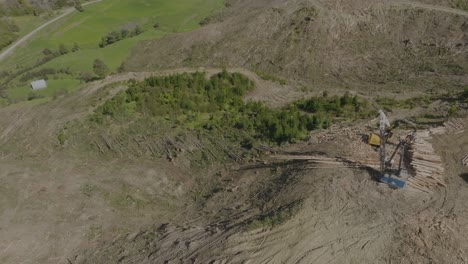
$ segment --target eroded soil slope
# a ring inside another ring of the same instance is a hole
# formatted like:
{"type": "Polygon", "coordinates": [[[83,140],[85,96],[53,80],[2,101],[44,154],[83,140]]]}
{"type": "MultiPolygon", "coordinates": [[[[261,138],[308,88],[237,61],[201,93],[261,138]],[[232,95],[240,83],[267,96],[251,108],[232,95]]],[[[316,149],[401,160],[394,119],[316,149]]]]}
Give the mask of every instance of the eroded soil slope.
{"type": "MultiPolygon", "coordinates": [[[[438,153],[442,155],[446,169],[447,188],[436,189],[430,194],[409,189],[393,190],[374,181],[374,170],[342,168],[335,166],[318,168],[307,162],[290,161],[244,166],[223,173],[221,182],[227,182],[222,187],[223,191],[213,196],[201,207],[190,208],[181,215],[164,224],[142,228],[131,236],[110,242],[104,242],[98,249],[78,253],[76,258],[85,263],[109,263],[118,261],[122,263],[390,263],[464,263],[467,259],[467,208],[466,204],[468,184],[463,176],[467,173],[460,162],[468,144],[468,133],[460,133],[456,135],[439,135],[434,142],[438,153]]],[[[290,147],[289,155],[351,155],[353,149],[348,149],[354,142],[339,141],[290,147]]]]}

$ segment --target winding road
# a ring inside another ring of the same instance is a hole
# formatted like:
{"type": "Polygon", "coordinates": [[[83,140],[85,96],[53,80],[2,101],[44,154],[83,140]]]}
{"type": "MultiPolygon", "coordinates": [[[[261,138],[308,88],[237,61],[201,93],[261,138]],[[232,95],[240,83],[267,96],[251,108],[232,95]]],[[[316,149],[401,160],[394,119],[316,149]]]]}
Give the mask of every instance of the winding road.
{"type": "MultiPolygon", "coordinates": [[[[51,20],[46,22],[18,40],[10,46],[7,49],[0,53],[0,61],[1,61],[23,43],[29,39],[35,34],[39,31],[53,23],[67,16],[76,11],[77,10],[73,7],[64,10],[64,12],[60,15],[51,20]]],[[[103,0],[96,0],[94,1],[88,2],[83,4],[82,6],[85,6],[100,2],[103,0]]]]}

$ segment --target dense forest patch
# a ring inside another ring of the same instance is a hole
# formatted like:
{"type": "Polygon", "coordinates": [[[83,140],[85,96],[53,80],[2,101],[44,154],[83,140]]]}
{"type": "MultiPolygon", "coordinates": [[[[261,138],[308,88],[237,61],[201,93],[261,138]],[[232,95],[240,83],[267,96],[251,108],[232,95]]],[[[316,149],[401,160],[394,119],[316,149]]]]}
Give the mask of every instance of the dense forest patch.
{"type": "Polygon", "coordinates": [[[91,120],[99,124],[103,124],[117,120],[134,119],[138,116],[150,117],[160,121],[173,123],[189,129],[217,130],[227,132],[241,132],[245,137],[244,144],[249,147],[257,140],[277,143],[294,142],[305,137],[310,130],[326,128],[337,118],[352,120],[372,116],[375,112],[370,110],[369,103],[360,98],[346,94],[341,97],[336,96],[332,97],[324,96],[300,100],[280,109],[272,109],[259,102],[245,102],[241,99],[248,92],[254,89],[254,83],[242,74],[224,71],[207,79],[204,73],[182,74],[165,77],[152,77],[140,82],[131,81],[129,89],[118,94],[98,108],[92,116],[91,120]]]}

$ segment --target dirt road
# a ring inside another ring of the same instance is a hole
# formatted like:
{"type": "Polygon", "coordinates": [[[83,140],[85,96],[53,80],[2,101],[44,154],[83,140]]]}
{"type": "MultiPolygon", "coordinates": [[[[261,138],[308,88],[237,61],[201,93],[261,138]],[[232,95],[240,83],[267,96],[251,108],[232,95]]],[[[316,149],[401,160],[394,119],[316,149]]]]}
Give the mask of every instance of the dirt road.
{"type": "Polygon", "coordinates": [[[441,6],[431,5],[413,1],[405,1],[397,0],[399,1],[395,1],[395,3],[409,5],[413,7],[417,7],[427,9],[438,11],[440,11],[449,13],[456,14],[464,16],[468,16],[468,12],[458,9],[441,6]]]}
{"type": "MultiPolygon", "coordinates": [[[[75,11],[76,9],[73,7],[66,9],[62,14],[55,18],[43,24],[32,31],[18,40],[5,50],[4,51],[0,53],[0,61],[1,61],[7,56],[13,52],[16,48],[29,39],[38,32],[53,23],[69,15],[75,11]]],[[[101,1],[103,0],[98,0],[94,1],[83,4],[83,6],[85,6],[90,5],[101,1]]]]}

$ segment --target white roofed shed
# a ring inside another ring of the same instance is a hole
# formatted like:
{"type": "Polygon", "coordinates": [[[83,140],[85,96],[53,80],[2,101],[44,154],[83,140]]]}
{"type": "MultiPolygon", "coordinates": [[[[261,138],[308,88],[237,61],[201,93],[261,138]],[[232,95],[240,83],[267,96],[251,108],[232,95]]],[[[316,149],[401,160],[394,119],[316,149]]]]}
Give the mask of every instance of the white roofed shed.
{"type": "Polygon", "coordinates": [[[34,90],[39,90],[47,88],[47,84],[45,80],[39,80],[31,82],[31,89],[34,90]]]}

